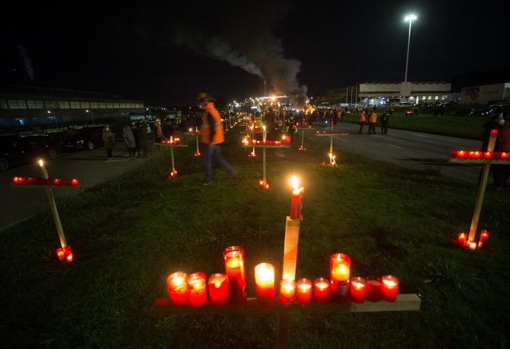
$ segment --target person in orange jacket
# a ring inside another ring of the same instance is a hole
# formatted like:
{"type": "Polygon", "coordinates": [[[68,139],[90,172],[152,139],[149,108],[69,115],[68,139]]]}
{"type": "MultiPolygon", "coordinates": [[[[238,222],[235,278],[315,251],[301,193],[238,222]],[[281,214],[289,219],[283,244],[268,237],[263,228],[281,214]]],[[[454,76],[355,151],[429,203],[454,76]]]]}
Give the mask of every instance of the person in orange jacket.
{"type": "Polygon", "coordinates": [[[376,132],[376,129],[377,115],[374,110],[373,109],[369,117],[369,129],[368,133],[371,134],[371,131],[375,136],[376,132]]]}
{"type": "Polygon", "coordinates": [[[363,133],[362,132],[363,127],[367,124],[367,121],[365,113],[362,109],[359,114],[359,126],[360,124],[359,134],[363,133]]]}
{"type": "Polygon", "coordinates": [[[221,153],[221,148],[220,144],[224,142],[224,137],[223,128],[220,115],[218,111],[214,106],[213,100],[207,93],[199,93],[196,99],[196,102],[199,107],[205,111],[203,117],[201,131],[203,147],[205,171],[204,185],[208,185],[211,183],[212,175],[212,158],[214,157],[226,170],[231,178],[235,176],[234,170],[231,166],[223,157],[221,153]]]}

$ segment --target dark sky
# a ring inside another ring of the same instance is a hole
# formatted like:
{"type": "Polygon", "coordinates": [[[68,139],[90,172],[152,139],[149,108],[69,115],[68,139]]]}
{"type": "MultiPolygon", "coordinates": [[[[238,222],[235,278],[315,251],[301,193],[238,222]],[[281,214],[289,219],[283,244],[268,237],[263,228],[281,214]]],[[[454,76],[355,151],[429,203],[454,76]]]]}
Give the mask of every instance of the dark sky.
{"type": "MultiPolygon", "coordinates": [[[[195,27],[208,35],[218,35],[238,14],[231,12],[229,1],[210,2],[206,5],[184,0],[184,4],[147,8],[129,8],[127,1],[124,8],[104,8],[83,4],[75,8],[39,7],[14,8],[4,13],[1,25],[2,54],[0,60],[0,76],[3,82],[20,83],[113,93],[144,100],[147,105],[167,105],[192,101],[197,92],[206,91],[215,96],[222,95],[229,99],[263,94],[261,78],[223,62],[196,55],[187,47],[172,45],[171,34],[179,22],[195,27]]],[[[508,45],[507,12],[501,1],[439,1],[311,1],[286,3],[284,14],[271,24],[271,32],[282,41],[286,57],[301,60],[301,71],[298,76],[299,83],[307,85],[311,96],[328,90],[364,81],[402,81],[405,67],[408,27],[402,18],[412,11],[420,17],[413,24],[409,73],[409,81],[448,80],[468,72],[508,67],[507,49],[508,45]]],[[[271,16],[260,11],[260,1],[239,1],[246,11],[255,13],[246,24],[251,26],[266,25],[264,19],[271,16]]]]}

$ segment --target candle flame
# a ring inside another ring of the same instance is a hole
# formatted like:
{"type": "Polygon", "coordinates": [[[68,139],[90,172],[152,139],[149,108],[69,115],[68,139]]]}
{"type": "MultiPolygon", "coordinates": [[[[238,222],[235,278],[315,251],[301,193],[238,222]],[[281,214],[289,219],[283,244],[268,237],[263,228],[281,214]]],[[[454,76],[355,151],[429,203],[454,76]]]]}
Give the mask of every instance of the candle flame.
{"type": "Polygon", "coordinates": [[[235,268],[239,267],[240,263],[239,259],[237,258],[233,258],[229,260],[227,264],[229,268],[235,268]]]}
{"type": "Polygon", "coordinates": [[[357,289],[361,289],[365,287],[365,284],[364,284],[360,282],[352,282],[351,285],[357,289]]]}
{"type": "Polygon", "coordinates": [[[38,163],[40,167],[43,167],[44,165],[44,161],[40,159],[39,161],[38,159],[38,163]]]}
{"type": "Polygon", "coordinates": [[[396,286],[398,284],[395,281],[391,280],[383,280],[383,282],[388,288],[392,288],[396,286]]]}
{"type": "Polygon", "coordinates": [[[321,289],[319,290],[323,291],[325,289],[329,287],[330,286],[326,283],[320,283],[316,285],[321,289]]]}
{"type": "Polygon", "coordinates": [[[300,289],[304,291],[305,291],[311,288],[311,285],[307,283],[303,283],[305,284],[301,284],[297,287],[300,289]]]}
{"type": "Polygon", "coordinates": [[[286,283],[282,284],[282,286],[285,290],[290,291],[294,290],[295,286],[290,283],[286,283]]]}
{"type": "Polygon", "coordinates": [[[216,288],[220,288],[221,284],[222,283],[216,282],[215,285],[216,288]]]}
{"type": "Polygon", "coordinates": [[[184,278],[180,277],[176,277],[172,280],[172,284],[175,286],[181,286],[184,282],[184,278]]]}
{"type": "Polygon", "coordinates": [[[296,176],[292,176],[291,179],[291,183],[295,190],[298,190],[299,181],[297,177],[296,176]]]}

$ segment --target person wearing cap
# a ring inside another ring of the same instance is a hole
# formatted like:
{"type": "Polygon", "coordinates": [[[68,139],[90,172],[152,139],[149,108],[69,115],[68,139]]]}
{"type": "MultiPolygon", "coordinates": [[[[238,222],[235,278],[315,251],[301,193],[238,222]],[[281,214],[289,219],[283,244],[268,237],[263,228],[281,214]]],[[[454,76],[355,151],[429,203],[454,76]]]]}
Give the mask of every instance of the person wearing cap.
{"type": "Polygon", "coordinates": [[[203,147],[205,172],[204,185],[210,185],[212,178],[212,160],[213,158],[225,168],[230,178],[234,177],[235,175],[234,171],[230,164],[224,159],[221,153],[221,148],[220,144],[224,142],[223,128],[220,115],[218,111],[214,106],[213,100],[207,93],[199,93],[196,99],[196,102],[199,107],[205,111],[202,121],[201,131],[203,147]]]}

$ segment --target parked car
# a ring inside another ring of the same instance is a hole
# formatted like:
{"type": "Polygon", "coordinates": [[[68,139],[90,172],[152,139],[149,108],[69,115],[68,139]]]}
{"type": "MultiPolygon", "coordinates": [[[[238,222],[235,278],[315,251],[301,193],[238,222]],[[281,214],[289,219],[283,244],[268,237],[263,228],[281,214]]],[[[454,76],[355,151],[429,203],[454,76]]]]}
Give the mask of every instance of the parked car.
{"type": "Polygon", "coordinates": [[[505,116],[510,114],[510,105],[491,105],[490,107],[482,109],[474,110],[471,112],[469,116],[491,116],[498,115],[502,112],[505,116]]]}
{"type": "Polygon", "coordinates": [[[57,158],[57,153],[53,138],[43,133],[35,133],[31,134],[7,135],[0,136],[0,171],[4,171],[13,166],[32,162],[40,158],[48,160],[53,160],[57,158]]]}
{"type": "Polygon", "coordinates": [[[104,146],[104,143],[102,139],[102,132],[103,126],[90,126],[78,130],[70,136],[66,137],[62,142],[63,147],[64,151],[77,150],[92,150],[98,147],[104,146]]]}

